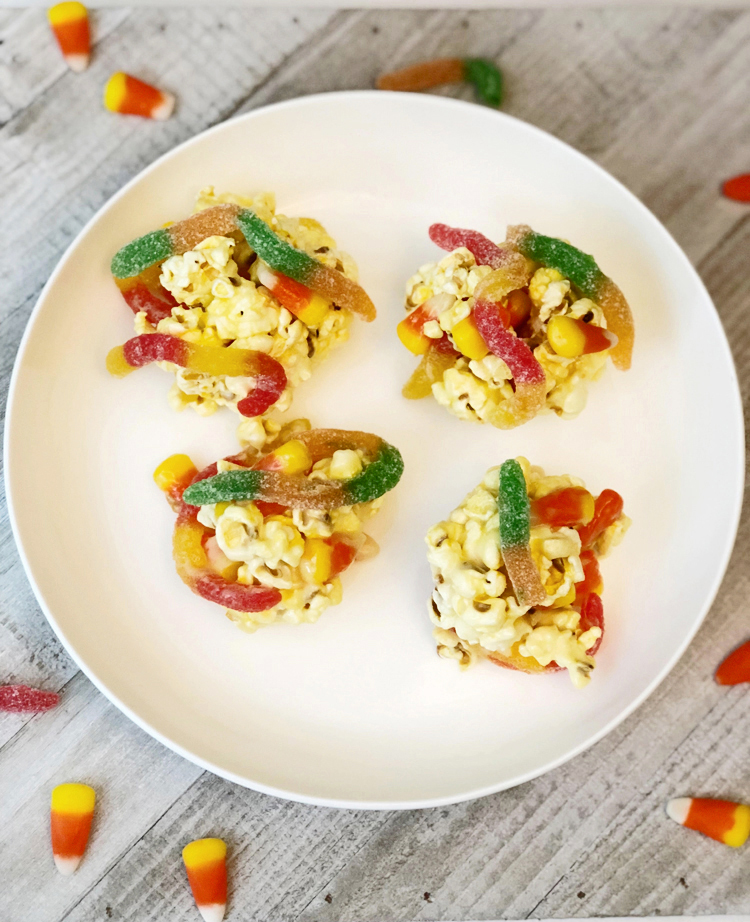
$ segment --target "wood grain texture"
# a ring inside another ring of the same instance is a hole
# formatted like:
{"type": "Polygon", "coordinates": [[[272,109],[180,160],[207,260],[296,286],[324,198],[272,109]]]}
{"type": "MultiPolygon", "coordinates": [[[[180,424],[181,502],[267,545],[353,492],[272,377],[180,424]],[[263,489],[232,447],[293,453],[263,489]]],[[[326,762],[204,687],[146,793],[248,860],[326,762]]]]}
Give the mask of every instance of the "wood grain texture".
{"type": "MultiPolygon", "coordinates": [[[[66,691],[62,708],[43,716],[0,718],[0,920],[7,922],[84,922],[113,919],[142,922],[196,919],[180,861],[180,847],[195,836],[221,834],[230,845],[230,919],[328,922],[750,912],[746,851],[732,852],[670,823],[663,814],[664,800],[678,793],[713,794],[750,800],[750,689],[721,689],[712,682],[712,670],[726,652],[750,634],[745,606],[749,593],[750,519],[745,514],[727,576],[707,621],[679,664],[651,698],[612,734],[574,761],[527,785],[472,803],[419,812],[379,813],[328,810],[278,801],[216,779],[167,751],[127,721],[78,672],[48,628],[28,587],[9,533],[6,509],[0,505],[0,675],[6,680],[35,682],[66,691]],[[51,786],[62,780],[87,780],[99,790],[100,809],[86,862],[70,881],[55,876],[46,844],[47,803],[51,786]]],[[[750,168],[750,12],[741,10],[361,11],[225,10],[189,9],[97,12],[95,59],[84,78],[68,73],[53,46],[41,11],[0,11],[0,276],[3,280],[0,386],[3,404],[16,347],[40,288],[72,237],[109,196],[158,155],[211,124],[262,104],[318,91],[371,86],[377,73],[435,55],[481,55],[497,59],[507,75],[505,110],[554,133],[610,169],[662,219],[696,264],[714,297],[734,352],[744,396],[750,390],[750,211],[718,197],[720,179],[750,168]],[[178,112],[167,124],[137,123],[104,113],[98,97],[110,72],[125,68],[178,93],[178,112]]],[[[470,99],[467,87],[440,91],[470,99]]]]}

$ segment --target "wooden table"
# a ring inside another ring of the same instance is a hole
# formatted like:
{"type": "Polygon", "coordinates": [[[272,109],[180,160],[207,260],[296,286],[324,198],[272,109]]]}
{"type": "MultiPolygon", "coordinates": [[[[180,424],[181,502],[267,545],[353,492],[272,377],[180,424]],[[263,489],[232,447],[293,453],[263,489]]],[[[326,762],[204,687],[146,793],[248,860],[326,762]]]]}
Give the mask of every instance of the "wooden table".
{"type": "MultiPolygon", "coordinates": [[[[673,825],[663,814],[666,798],[693,792],[750,800],[750,689],[720,689],[711,676],[722,655],[748,636],[750,518],[745,515],[727,577],[707,621],[680,663],[647,703],[604,740],[565,766],[515,790],[453,807],[403,813],[351,812],[289,804],[230,784],[181,759],[131,724],[76,669],[45,622],[26,581],[2,507],[0,558],[0,677],[64,691],[62,707],[38,718],[0,718],[0,921],[193,920],[198,918],[183,876],[179,848],[192,837],[219,830],[231,849],[230,920],[415,920],[750,912],[748,851],[733,851],[673,825]],[[74,878],[63,879],[53,870],[47,844],[48,798],[53,782],[88,779],[97,786],[100,808],[88,856],[74,878]]],[[[744,391],[750,383],[750,209],[721,199],[719,180],[750,169],[750,11],[626,10],[595,11],[377,12],[111,9],[95,17],[96,50],[91,69],[81,77],[67,71],[54,47],[41,11],[0,12],[0,116],[2,331],[0,358],[3,400],[20,336],[44,281],[79,228],[115,191],[159,155],[212,124],[265,103],[320,91],[371,86],[378,72],[432,56],[468,53],[496,58],[508,78],[505,110],[560,136],[614,173],[662,219],[697,266],[716,302],[732,346],[744,391]],[[163,124],[116,118],[102,109],[100,98],[105,79],[116,69],[126,69],[178,93],[176,117],[163,124]]]]}

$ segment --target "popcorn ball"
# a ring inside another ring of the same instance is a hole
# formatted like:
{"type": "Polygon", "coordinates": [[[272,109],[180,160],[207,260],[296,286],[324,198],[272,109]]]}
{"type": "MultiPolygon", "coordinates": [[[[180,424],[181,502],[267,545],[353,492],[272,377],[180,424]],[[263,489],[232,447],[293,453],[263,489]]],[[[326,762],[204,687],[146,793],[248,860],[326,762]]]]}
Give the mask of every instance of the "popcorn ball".
{"type": "Polygon", "coordinates": [[[520,457],[491,468],[476,489],[443,521],[428,530],[427,555],[435,584],[429,608],[439,655],[466,667],[485,659],[503,667],[529,673],[548,673],[566,669],[576,688],[588,684],[604,634],[603,585],[598,560],[621,540],[631,521],[623,513],[622,497],[610,489],[594,497],[580,480],[570,475],[552,476],[520,457]]]}
{"type": "Polygon", "coordinates": [[[630,366],[634,335],[631,312],[619,288],[598,267],[593,258],[560,239],[541,236],[525,226],[509,227],[507,240],[500,246],[476,231],[435,224],[429,230],[431,241],[451,253],[438,263],[425,265],[407,282],[406,317],[397,325],[397,334],[403,345],[421,360],[402,392],[409,400],[431,396],[457,417],[506,429],[522,425],[546,410],[565,418],[573,418],[585,407],[587,383],[602,375],[608,356],[620,370],[630,366]]]}

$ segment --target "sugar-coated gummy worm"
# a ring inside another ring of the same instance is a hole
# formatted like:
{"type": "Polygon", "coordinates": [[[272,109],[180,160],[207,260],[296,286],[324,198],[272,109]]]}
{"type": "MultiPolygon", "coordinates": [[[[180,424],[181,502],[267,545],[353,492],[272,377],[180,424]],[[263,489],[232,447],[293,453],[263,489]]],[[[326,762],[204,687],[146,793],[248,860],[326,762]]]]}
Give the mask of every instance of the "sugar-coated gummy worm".
{"type": "Polygon", "coordinates": [[[207,838],[193,841],[184,847],[182,854],[188,878],[195,901],[201,915],[205,922],[222,922],[226,911],[227,894],[226,843],[218,838],[207,838]]]}
{"type": "Polygon", "coordinates": [[[745,843],[750,835],[750,806],[725,800],[702,798],[676,798],[668,802],[666,809],[668,816],[681,825],[700,832],[707,836],[732,847],[739,848],[745,843]]]}
{"type": "Polygon", "coordinates": [[[721,685],[733,685],[750,682],[750,640],[735,650],[725,658],[717,670],[715,677],[717,683],[721,685]]]}
{"type": "Polygon", "coordinates": [[[112,275],[117,279],[131,278],[140,274],[151,266],[174,255],[179,255],[192,249],[200,242],[212,235],[229,236],[238,231],[242,233],[253,251],[272,269],[296,281],[369,321],[376,317],[375,307],[366,292],[342,273],[323,264],[306,253],[297,249],[277,234],[251,210],[230,204],[220,204],[197,213],[169,227],[146,234],[123,247],[114,257],[111,264],[112,275]]]}
{"type": "Polygon", "coordinates": [[[253,377],[256,383],[249,394],[238,402],[237,407],[242,416],[252,417],[261,415],[278,400],[287,383],[286,373],[279,362],[266,354],[258,351],[196,344],[167,334],[154,333],[139,335],[127,341],[124,345],[113,348],[107,356],[107,368],[113,376],[122,377],[134,370],[154,362],[165,361],[209,375],[235,377],[253,377]]]}
{"type": "Polygon", "coordinates": [[[605,316],[608,328],[617,338],[617,344],[612,348],[611,357],[616,367],[624,371],[630,367],[634,340],[634,326],[631,310],[623,294],[616,284],[601,271],[593,257],[559,239],[538,234],[525,224],[508,228],[508,237],[524,256],[547,267],[556,269],[572,282],[584,295],[599,304],[605,316]]]}
{"type": "MultiPolygon", "coordinates": [[[[408,399],[422,399],[432,394],[432,385],[442,380],[445,372],[454,366],[458,355],[454,350],[446,351],[435,345],[431,345],[422,357],[418,366],[402,389],[402,395],[408,399]]],[[[442,344],[443,339],[435,341],[442,344]]]]}
{"type": "MultiPolygon", "coordinates": [[[[247,612],[265,611],[274,607],[281,601],[282,597],[278,589],[261,586],[247,585],[227,580],[213,572],[209,567],[204,542],[207,530],[197,519],[198,509],[180,500],[173,536],[173,556],[178,575],[193,592],[208,600],[222,605],[231,610],[247,612]]],[[[216,474],[217,466],[214,463],[193,477],[193,484],[216,474]]],[[[168,495],[169,504],[174,505],[174,497],[168,495]]]]}
{"type": "Polygon", "coordinates": [[[52,793],[50,818],[51,822],[51,841],[54,860],[58,871],[65,876],[73,874],[79,865],[84,854],[89,837],[94,812],[96,797],[95,791],[88,785],[77,783],[65,783],[55,787],[52,793]]]}
{"type": "Polygon", "coordinates": [[[525,342],[504,326],[496,303],[480,299],[480,286],[478,286],[474,312],[476,325],[491,352],[503,360],[513,376],[515,391],[512,397],[498,406],[490,420],[497,428],[512,428],[532,419],[544,405],[546,396],[546,377],[543,369],[525,342]]]}
{"type": "Polygon", "coordinates": [[[514,459],[509,459],[500,466],[498,502],[500,533],[500,543],[503,560],[519,603],[523,605],[539,605],[546,601],[546,593],[531,555],[530,544],[530,505],[525,478],[520,464],[514,459]]]}
{"type": "Polygon", "coordinates": [[[23,685],[1,685],[0,690],[0,711],[10,713],[40,713],[56,707],[59,703],[60,697],[57,693],[49,692],[23,685]]]}
{"type": "Polygon", "coordinates": [[[88,15],[86,7],[76,0],[66,0],[51,7],[48,11],[48,18],[53,32],[65,60],[71,70],[77,73],[83,72],[88,66],[90,57],[90,32],[88,15]]]}
{"type": "Polygon", "coordinates": [[[502,249],[480,232],[468,229],[455,228],[445,224],[436,223],[431,225],[428,232],[431,241],[444,250],[450,252],[462,247],[468,249],[475,258],[478,265],[487,265],[494,269],[500,269],[505,267],[512,261],[515,251],[508,248],[502,249]]]}
{"type": "Polygon", "coordinates": [[[298,434],[295,438],[307,447],[312,464],[342,449],[362,450],[370,461],[363,471],[347,481],[338,482],[309,480],[303,474],[295,475],[268,470],[235,470],[224,472],[192,484],[183,495],[183,501],[194,506],[245,500],[258,500],[282,504],[290,508],[326,510],[370,501],[383,495],[397,485],[403,472],[403,460],[398,450],[377,436],[364,432],[329,429],[318,429],[298,434]]]}
{"type": "Polygon", "coordinates": [[[159,265],[154,265],[138,275],[130,278],[114,280],[125,301],[134,313],[145,312],[148,322],[155,326],[162,320],[171,316],[172,310],[178,303],[171,293],[160,284],[160,269],[159,265]]]}
{"type": "Polygon", "coordinates": [[[380,76],[376,83],[377,88],[383,90],[412,92],[427,89],[448,83],[468,82],[474,85],[480,99],[490,106],[499,107],[501,103],[503,86],[502,75],[498,68],[488,60],[472,58],[442,58],[424,62],[380,76]]]}
{"type": "Polygon", "coordinates": [[[512,398],[500,405],[492,415],[490,420],[497,428],[513,428],[533,418],[544,405],[546,397],[546,375],[529,347],[507,328],[500,311],[500,302],[511,292],[527,285],[529,274],[526,259],[513,247],[501,248],[477,231],[455,228],[435,223],[429,230],[431,240],[446,251],[464,247],[471,251],[478,264],[492,266],[493,272],[482,280],[476,289],[473,316],[477,329],[490,351],[505,361],[514,377],[515,392],[512,398]]]}

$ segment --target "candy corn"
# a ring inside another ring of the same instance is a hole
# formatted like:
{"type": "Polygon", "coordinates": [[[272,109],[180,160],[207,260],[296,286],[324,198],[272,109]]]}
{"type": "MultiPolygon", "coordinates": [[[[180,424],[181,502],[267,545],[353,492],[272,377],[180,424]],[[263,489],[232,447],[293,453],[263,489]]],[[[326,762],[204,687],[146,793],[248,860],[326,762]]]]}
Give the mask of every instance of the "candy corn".
{"type": "Polygon", "coordinates": [[[78,783],[65,783],[54,788],[51,800],[51,838],[53,854],[58,871],[64,875],[71,875],[77,868],[83,856],[88,840],[95,807],[95,791],[87,785],[78,783]]]}
{"type": "Polygon", "coordinates": [[[104,94],[104,105],[110,111],[122,114],[136,115],[157,120],[166,120],[172,115],[176,99],[172,94],[158,89],[123,72],[117,72],[111,76],[105,87],[104,94]]]}
{"type": "Polygon", "coordinates": [[[225,914],[227,887],[226,860],[226,845],[223,840],[216,838],[207,838],[193,841],[183,848],[183,859],[194,898],[203,919],[207,922],[222,922],[225,914]]]}
{"type": "Polygon", "coordinates": [[[79,73],[87,68],[90,56],[90,33],[87,9],[81,2],[60,2],[48,10],[48,18],[54,34],[66,62],[72,71],[79,73]]]}
{"type": "Polygon", "coordinates": [[[722,800],[693,798],[677,798],[668,802],[666,809],[668,816],[681,825],[698,831],[709,837],[732,847],[741,847],[750,835],[750,806],[722,800]]]}
{"type": "Polygon", "coordinates": [[[328,312],[331,305],[329,301],[302,284],[284,275],[272,271],[262,263],[258,263],[258,280],[267,288],[281,304],[308,326],[318,327],[328,312]]]}
{"type": "Polygon", "coordinates": [[[750,640],[730,654],[721,664],[717,670],[715,677],[718,684],[723,685],[734,685],[750,681],[750,640]]]}
{"type": "Polygon", "coordinates": [[[750,203],[750,173],[736,176],[724,182],[722,189],[723,193],[726,197],[739,202],[750,203]]]}

